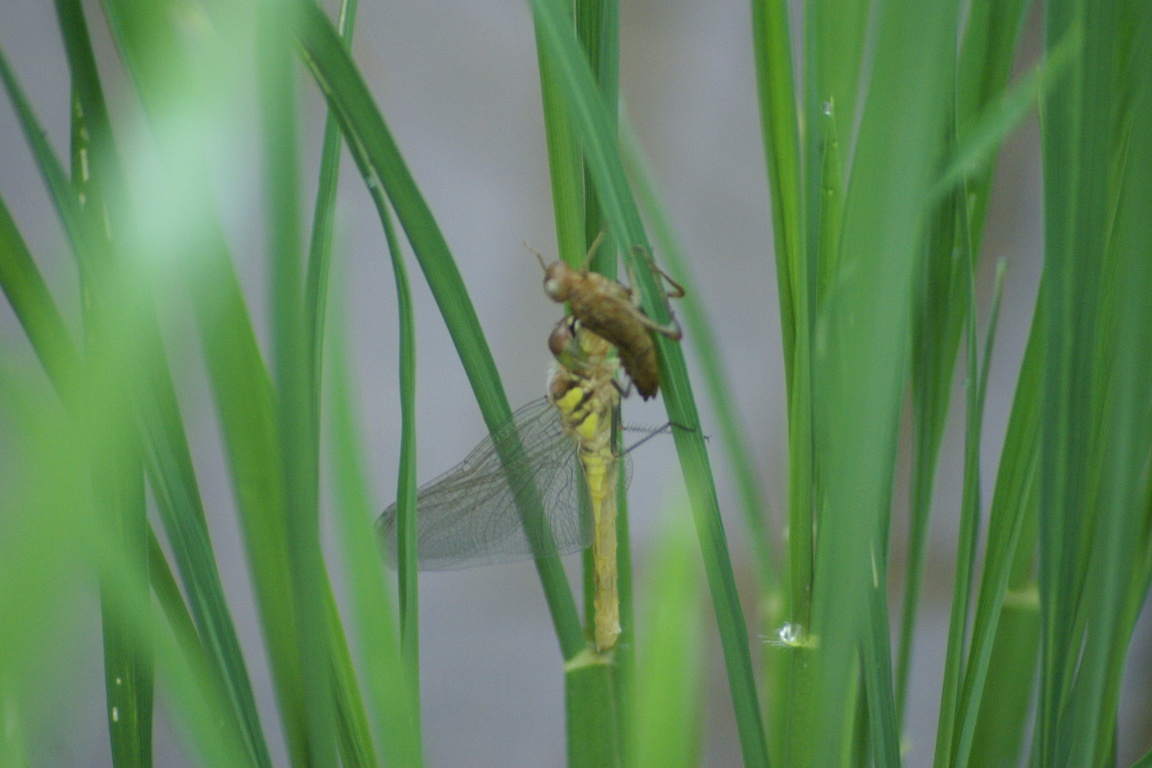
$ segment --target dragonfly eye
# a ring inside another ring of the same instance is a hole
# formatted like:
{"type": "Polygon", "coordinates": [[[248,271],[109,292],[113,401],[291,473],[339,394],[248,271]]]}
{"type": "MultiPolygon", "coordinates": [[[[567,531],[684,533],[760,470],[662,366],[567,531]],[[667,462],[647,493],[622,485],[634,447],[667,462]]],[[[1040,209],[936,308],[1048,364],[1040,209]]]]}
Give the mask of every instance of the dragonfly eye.
{"type": "Polygon", "coordinates": [[[559,357],[569,351],[569,345],[573,342],[574,336],[573,332],[568,323],[562,321],[555,326],[549,337],[548,343],[549,349],[554,356],[559,357]]]}

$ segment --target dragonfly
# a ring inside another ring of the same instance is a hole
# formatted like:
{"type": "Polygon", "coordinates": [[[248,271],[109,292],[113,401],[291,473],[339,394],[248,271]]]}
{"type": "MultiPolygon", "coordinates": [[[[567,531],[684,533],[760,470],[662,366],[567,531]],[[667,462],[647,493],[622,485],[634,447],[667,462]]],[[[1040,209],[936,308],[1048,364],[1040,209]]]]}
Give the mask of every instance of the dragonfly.
{"type": "MultiPolygon", "coordinates": [[[[560,259],[547,266],[540,253],[535,254],[543,269],[545,293],[555,302],[568,302],[570,311],[585,327],[610,343],[617,349],[621,363],[643,398],[647,400],[657,394],[659,382],[656,348],[651,334],[656,333],[675,341],[681,340],[682,332],[675,318],[667,325],[657,323],[644,314],[633,291],[616,281],[589,270],[588,266],[604,235],[602,230],[590,247],[582,269],[573,269],[560,259]]],[[[653,270],[667,281],[672,289],[668,294],[668,298],[682,298],[685,289],[656,267],[649,254],[648,261],[653,270]]]]}
{"type": "MultiPolygon", "coordinates": [[[[548,345],[556,360],[550,372],[546,396],[519,408],[507,421],[489,434],[461,463],[418,489],[416,498],[417,564],[423,570],[445,570],[572,553],[592,547],[594,567],[594,641],[598,651],[610,650],[620,632],[616,577],[615,485],[618,471],[626,486],[632,474],[629,457],[615,455],[616,418],[621,392],[616,376],[619,363],[614,347],[570,316],[554,326],[548,345]],[[543,519],[526,527],[520,509],[532,509],[537,498],[542,502],[543,519]],[[581,496],[589,501],[582,511],[581,496]]],[[[397,546],[395,504],[382,513],[376,525],[388,558],[395,563],[397,546]]]]}
{"type": "Polygon", "coordinates": [[[614,346],[571,316],[556,326],[549,338],[549,347],[557,361],[553,368],[548,393],[548,400],[558,411],[563,431],[574,440],[588,493],[592,521],[593,599],[593,636],[597,651],[603,652],[613,647],[620,632],[617,580],[616,479],[616,460],[614,420],[620,402],[620,390],[616,378],[617,359],[614,346]]]}

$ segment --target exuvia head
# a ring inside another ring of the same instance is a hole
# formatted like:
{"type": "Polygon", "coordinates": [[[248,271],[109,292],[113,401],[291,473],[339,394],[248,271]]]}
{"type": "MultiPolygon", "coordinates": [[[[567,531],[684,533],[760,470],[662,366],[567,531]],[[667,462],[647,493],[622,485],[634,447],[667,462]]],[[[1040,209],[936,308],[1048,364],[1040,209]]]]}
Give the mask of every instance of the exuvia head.
{"type": "Polygon", "coordinates": [[[572,277],[572,271],[563,260],[557,260],[550,265],[546,265],[540,253],[534,252],[544,271],[544,289],[549,298],[557,302],[567,301],[571,293],[570,284],[572,277]]]}

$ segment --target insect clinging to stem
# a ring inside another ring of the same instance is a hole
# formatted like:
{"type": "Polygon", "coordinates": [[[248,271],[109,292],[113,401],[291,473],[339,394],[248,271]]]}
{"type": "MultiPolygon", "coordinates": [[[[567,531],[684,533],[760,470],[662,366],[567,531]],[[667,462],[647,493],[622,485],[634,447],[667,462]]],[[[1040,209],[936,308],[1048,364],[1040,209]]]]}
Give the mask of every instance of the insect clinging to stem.
{"type": "MultiPolygon", "coordinates": [[[[535,253],[544,271],[544,288],[547,295],[556,302],[568,302],[571,314],[587,329],[609,342],[617,349],[622,365],[644,399],[652,398],[658,391],[659,381],[656,347],[651,334],[656,333],[677,342],[683,334],[675,318],[667,325],[655,322],[644,314],[633,290],[586,268],[604,236],[603,230],[591,245],[582,268],[577,270],[558,260],[547,266],[539,253],[535,253]]],[[[670,299],[683,297],[685,289],[656,267],[649,256],[649,263],[654,271],[666,280],[672,289],[667,295],[670,299]]]]}

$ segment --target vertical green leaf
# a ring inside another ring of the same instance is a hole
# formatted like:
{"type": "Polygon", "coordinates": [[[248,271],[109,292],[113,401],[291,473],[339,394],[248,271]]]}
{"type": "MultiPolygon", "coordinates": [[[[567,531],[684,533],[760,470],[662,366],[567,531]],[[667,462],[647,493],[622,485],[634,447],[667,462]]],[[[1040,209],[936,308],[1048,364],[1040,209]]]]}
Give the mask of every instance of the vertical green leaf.
{"type": "Polygon", "coordinates": [[[850,713],[853,655],[864,629],[866,593],[873,569],[886,567],[881,526],[890,502],[897,424],[908,355],[912,282],[927,212],[924,204],[939,151],[936,141],[945,112],[957,12],[955,3],[884,6],[876,22],[875,50],[845,200],[838,275],[818,316],[813,345],[814,426],[820,487],[812,629],[819,644],[814,701],[802,734],[814,764],[832,765],[843,747],[839,738],[829,738],[850,713]]]}

